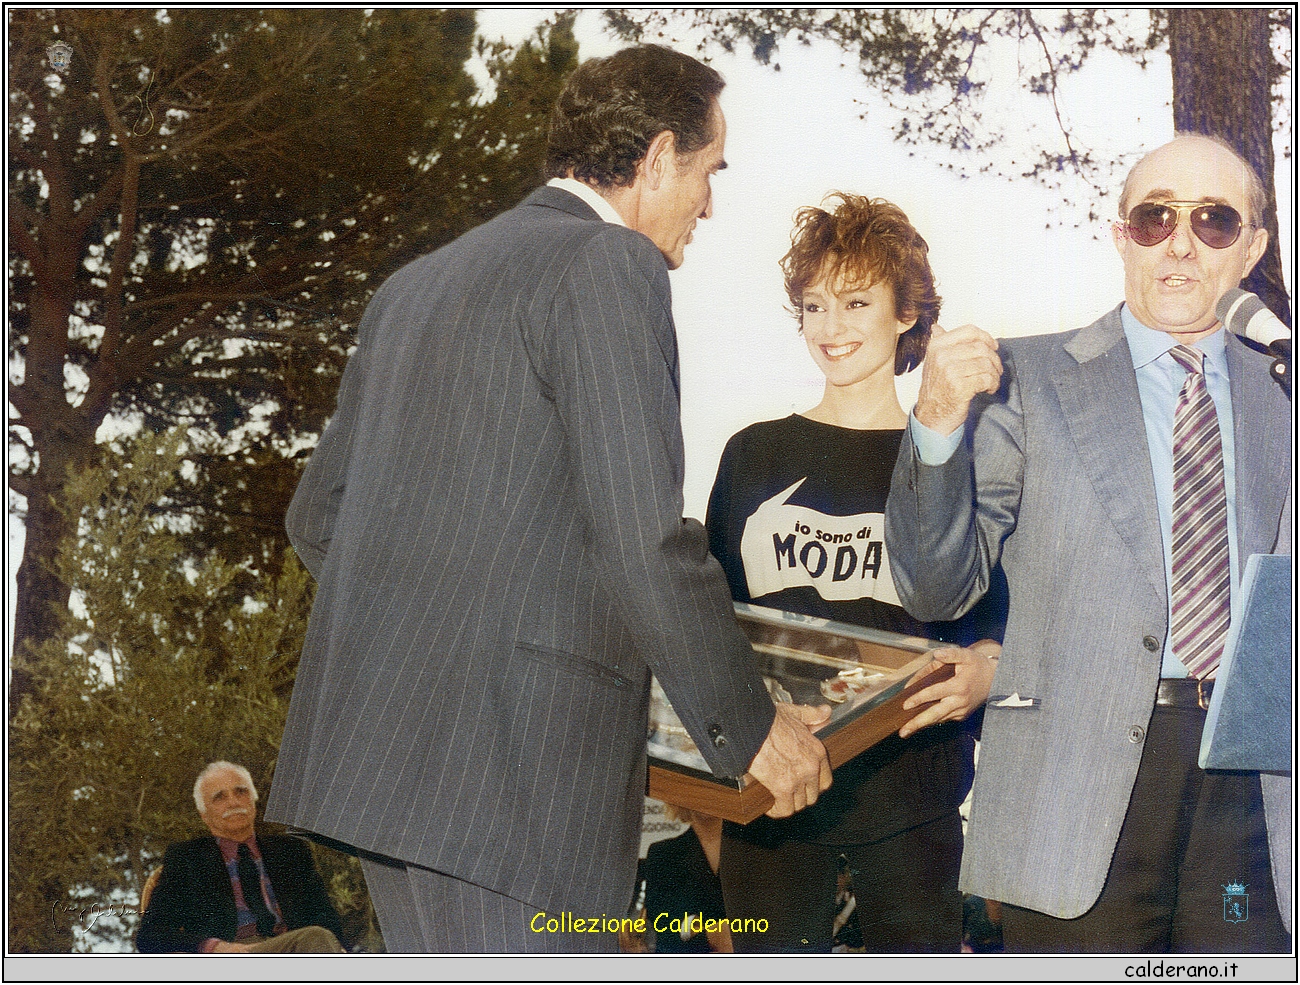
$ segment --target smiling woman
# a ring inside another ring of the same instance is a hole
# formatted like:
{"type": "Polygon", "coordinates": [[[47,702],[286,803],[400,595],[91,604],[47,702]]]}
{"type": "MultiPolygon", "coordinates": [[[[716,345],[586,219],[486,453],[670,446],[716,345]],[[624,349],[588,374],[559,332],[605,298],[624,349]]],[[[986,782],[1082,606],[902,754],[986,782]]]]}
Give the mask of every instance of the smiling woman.
{"type": "Polygon", "coordinates": [[[787,293],[812,357],[827,380],[822,401],[804,416],[824,423],[853,428],[901,428],[905,420],[892,379],[921,363],[940,304],[928,259],[928,246],[899,208],[881,199],[871,200],[857,196],[839,194],[840,206],[831,214],[818,207],[799,211],[791,248],[783,260],[787,293]]]}
{"type": "Polygon", "coordinates": [[[707,512],[711,551],[723,563],[735,599],[920,636],[924,628],[900,608],[883,551],[883,508],[906,417],[898,398],[893,378],[921,362],[940,304],[925,242],[899,208],[883,200],[839,194],[823,208],[810,207],[799,210],[790,249],[782,261],[786,291],[811,356],[825,378],[822,400],[807,413],[752,425],[733,436],[723,454],[707,512]],[[818,565],[795,530],[794,557],[808,556],[809,564],[784,564],[772,545],[786,545],[792,533],[786,521],[791,510],[799,510],[804,527],[853,537],[832,563],[818,565]]]}
{"type": "MultiPolygon", "coordinates": [[[[826,378],[822,400],[806,414],[757,423],[733,436],[723,454],[707,512],[711,552],[723,564],[735,599],[854,624],[931,637],[940,631],[912,620],[899,604],[884,546],[883,511],[906,420],[893,379],[921,361],[940,306],[925,242],[899,208],[883,200],[840,193],[825,207],[799,210],[790,248],[782,262],[787,293],[813,360],[826,378]]],[[[958,951],[961,938],[961,897],[955,888],[962,841],[957,808],[970,784],[972,743],[954,721],[891,737],[835,771],[834,785],[811,807],[791,818],[724,826],[719,870],[728,919],[770,921],[768,933],[733,938],[737,950],[826,951],[831,949],[839,857],[847,856],[853,876],[861,938],[869,951],[958,951]]],[[[968,667],[989,671],[990,660],[972,653],[968,667]]]]}

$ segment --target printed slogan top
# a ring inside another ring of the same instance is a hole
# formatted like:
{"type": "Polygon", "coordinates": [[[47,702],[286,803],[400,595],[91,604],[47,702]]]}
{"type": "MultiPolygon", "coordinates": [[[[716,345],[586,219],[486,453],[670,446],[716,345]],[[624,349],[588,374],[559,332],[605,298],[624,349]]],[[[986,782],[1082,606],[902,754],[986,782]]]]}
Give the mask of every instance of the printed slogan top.
{"type": "Polygon", "coordinates": [[[707,520],[711,551],[724,567],[734,599],[843,622],[914,635],[926,635],[925,627],[902,610],[893,582],[884,543],[883,515],[902,436],[902,430],[857,430],[817,422],[796,414],[779,420],[755,423],[732,436],[724,450],[710,499],[707,520]]]}
{"type": "MultiPolygon", "coordinates": [[[[720,462],[706,518],[711,551],[724,568],[736,600],[864,626],[935,639],[937,627],[916,622],[899,604],[884,543],[883,514],[903,431],[850,429],[795,416],[753,424],[730,438],[720,462]]],[[[971,752],[960,723],[945,723],[924,729],[905,740],[893,736],[838,768],[834,785],[813,806],[787,819],[761,818],[744,827],[727,823],[724,836],[770,847],[787,840],[828,845],[869,843],[956,811],[970,785],[971,752]]],[[[959,857],[949,859],[954,880],[959,857]]]]}

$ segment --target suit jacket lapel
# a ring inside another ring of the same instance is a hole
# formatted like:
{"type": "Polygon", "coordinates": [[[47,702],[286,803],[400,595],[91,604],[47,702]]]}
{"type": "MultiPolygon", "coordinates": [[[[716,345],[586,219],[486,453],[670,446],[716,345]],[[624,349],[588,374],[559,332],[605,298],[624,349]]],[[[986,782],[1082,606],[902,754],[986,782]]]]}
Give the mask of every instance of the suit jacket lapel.
{"type": "Polygon", "coordinates": [[[227,923],[227,932],[233,935],[237,929],[238,923],[237,909],[231,879],[217,839],[212,836],[201,841],[202,870],[210,881],[212,896],[212,913],[220,915],[221,919],[227,923]]]}
{"type": "Polygon", "coordinates": [[[1063,359],[1053,377],[1062,411],[1085,472],[1120,536],[1132,552],[1136,564],[1161,596],[1166,595],[1164,554],[1154,482],[1136,378],[1117,308],[1094,324],[1083,329],[1065,346],[1069,358],[1063,359]]]}
{"type": "Polygon", "coordinates": [[[1275,388],[1277,384],[1267,377],[1263,361],[1251,358],[1246,346],[1229,332],[1226,345],[1234,423],[1235,499],[1238,545],[1238,570],[1242,571],[1250,554],[1271,552],[1277,536],[1277,526],[1288,484],[1283,463],[1277,459],[1277,449],[1286,447],[1290,422],[1285,408],[1279,409],[1275,388]]]}

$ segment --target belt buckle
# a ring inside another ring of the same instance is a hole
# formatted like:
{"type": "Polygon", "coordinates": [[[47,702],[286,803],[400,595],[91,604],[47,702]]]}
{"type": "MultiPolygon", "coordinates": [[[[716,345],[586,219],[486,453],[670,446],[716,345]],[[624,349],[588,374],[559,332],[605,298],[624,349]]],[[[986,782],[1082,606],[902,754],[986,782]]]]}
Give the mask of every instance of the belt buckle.
{"type": "Polygon", "coordinates": [[[1210,695],[1207,691],[1207,684],[1212,690],[1212,682],[1208,679],[1197,679],[1197,704],[1200,709],[1208,711],[1210,700],[1210,695]]]}

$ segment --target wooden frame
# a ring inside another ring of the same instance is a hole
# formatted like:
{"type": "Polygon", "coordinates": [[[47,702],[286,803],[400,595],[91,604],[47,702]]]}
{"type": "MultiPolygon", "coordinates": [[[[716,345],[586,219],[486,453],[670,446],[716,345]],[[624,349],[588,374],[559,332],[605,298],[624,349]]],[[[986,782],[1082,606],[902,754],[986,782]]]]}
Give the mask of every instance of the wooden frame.
{"type": "MultiPolygon", "coordinates": [[[[910,679],[930,662],[929,651],[942,643],[737,603],[737,618],[754,646],[761,671],[801,703],[829,703],[813,689],[819,680],[828,680],[859,667],[875,679],[864,692],[833,708],[833,718],[818,731],[833,769],[896,732],[898,728],[921,710],[917,708],[904,711],[901,704],[919,689],[952,676],[952,665],[945,665],[926,678],[910,683],[910,679]]],[[[651,739],[646,748],[649,759],[648,795],[673,805],[746,824],[765,813],[775,803],[771,794],[748,775],[738,780],[713,776],[681,727],[662,722],[676,717],[658,701],[652,701],[651,739]],[[674,741],[684,749],[667,749],[674,741]]]]}

